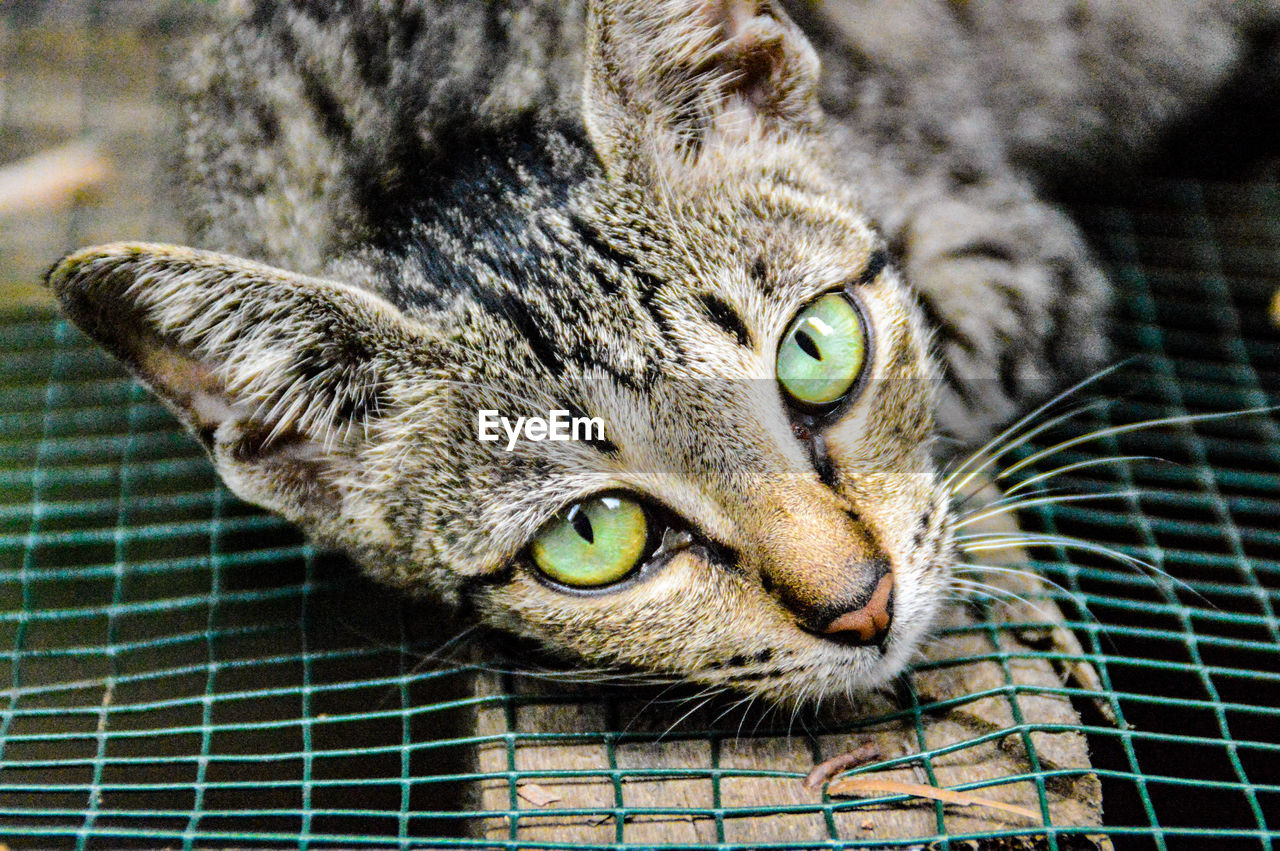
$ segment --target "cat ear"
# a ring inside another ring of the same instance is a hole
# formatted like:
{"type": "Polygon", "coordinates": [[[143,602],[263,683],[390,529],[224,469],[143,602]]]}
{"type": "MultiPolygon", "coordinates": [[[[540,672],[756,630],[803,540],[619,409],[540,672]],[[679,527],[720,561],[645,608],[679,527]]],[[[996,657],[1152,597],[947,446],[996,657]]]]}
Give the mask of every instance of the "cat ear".
{"type": "Polygon", "coordinates": [[[62,259],[47,279],[68,318],[119,358],[164,401],[209,450],[224,478],[237,494],[300,522],[321,522],[339,512],[342,495],[340,484],[372,418],[376,417],[389,379],[406,353],[422,346],[420,336],[392,304],[354,287],[298,275],[214,253],[164,245],[120,243],[86,249],[62,259]]]}
{"type": "Polygon", "coordinates": [[[584,108],[589,137],[610,175],[646,168],[646,160],[673,155],[688,162],[711,144],[745,142],[789,129],[802,130],[820,119],[817,103],[818,57],[802,33],[773,0],[592,0],[588,13],[584,108]]]}

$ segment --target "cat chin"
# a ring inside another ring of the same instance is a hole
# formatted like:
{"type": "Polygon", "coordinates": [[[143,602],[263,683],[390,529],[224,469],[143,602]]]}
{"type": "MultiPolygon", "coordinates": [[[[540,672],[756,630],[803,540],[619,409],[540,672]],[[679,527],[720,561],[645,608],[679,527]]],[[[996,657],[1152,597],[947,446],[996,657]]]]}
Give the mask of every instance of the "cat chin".
{"type": "Polygon", "coordinates": [[[725,686],[780,707],[813,710],[839,704],[855,706],[870,693],[882,690],[899,677],[911,662],[919,658],[922,645],[928,640],[937,606],[930,606],[930,611],[901,633],[895,633],[880,652],[864,648],[816,647],[803,654],[785,674],[768,678],[706,680],[706,685],[725,686]]]}
{"type": "MultiPolygon", "coordinates": [[[[737,685],[737,689],[781,708],[814,711],[842,706],[855,707],[869,694],[882,690],[900,674],[904,664],[896,664],[889,658],[868,661],[865,657],[860,659],[824,660],[795,670],[785,677],[768,682],[758,682],[737,685]]],[[[909,650],[904,656],[913,655],[909,650]]]]}

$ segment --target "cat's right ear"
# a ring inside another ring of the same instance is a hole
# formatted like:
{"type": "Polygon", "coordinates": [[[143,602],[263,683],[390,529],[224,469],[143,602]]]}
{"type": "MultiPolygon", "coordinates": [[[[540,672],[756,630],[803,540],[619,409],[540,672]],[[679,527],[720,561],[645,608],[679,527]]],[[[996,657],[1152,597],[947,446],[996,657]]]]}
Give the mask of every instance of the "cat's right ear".
{"type": "Polygon", "coordinates": [[[818,121],[821,114],[817,103],[818,59],[806,37],[773,0],[591,0],[588,13],[584,113],[589,136],[609,175],[641,175],[647,170],[667,171],[672,161],[690,163],[709,147],[756,143],[790,132],[802,132],[818,121]]]}
{"type": "Polygon", "coordinates": [[[343,488],[362,438],[397,377],[415,366],[405,360],[426,351],[421,330],[384,299],[354,287],[299,275],[215,253],[164,245],[121,243],[85,249],[63,259],[49,272],[48,281],[66,315],[151,387],[206,446],[224,478],[238,495],[301,522],[314,524],[342,514],[343,488]]]}

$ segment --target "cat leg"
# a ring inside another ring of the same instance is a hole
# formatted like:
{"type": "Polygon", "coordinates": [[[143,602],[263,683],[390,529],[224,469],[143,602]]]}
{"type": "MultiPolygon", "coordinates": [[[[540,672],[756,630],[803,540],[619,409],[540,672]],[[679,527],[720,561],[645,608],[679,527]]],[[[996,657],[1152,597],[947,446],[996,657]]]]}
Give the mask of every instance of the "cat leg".
{"type": "Polygon", "coordinates": [[[1036,197],[1028,184],[1009,174],[972,174],[973,184],[961,186],[936,174],[916,183],[904,176],[878,187],[881,197],[868,197],[869,205],[933,329],[946,381],[938,418],[945,431],[965,440],[978,440],[1066,380],[1086,375],[1103,365],[1107,352],[1105,319],[1109,304],[1109,285],[1073,222],[1060,210],[1036,197]],[[889,197],[908,202],[891,208],[889,197]]]}

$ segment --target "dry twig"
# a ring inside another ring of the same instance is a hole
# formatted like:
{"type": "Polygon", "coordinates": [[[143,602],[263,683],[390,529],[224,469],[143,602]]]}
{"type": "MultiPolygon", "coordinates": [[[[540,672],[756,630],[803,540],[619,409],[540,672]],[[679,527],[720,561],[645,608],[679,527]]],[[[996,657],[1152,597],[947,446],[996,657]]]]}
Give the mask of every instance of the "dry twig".
{"type": "Polygon", "coordinates": [[[881,757],[880,751],[872,741],[866,741],[852,751],[826,760],[816,765],[805,778],[804,785],[808,788],[817,788],[840,772],[872,762],[881,757]]]}
{"type": "Polygon", "coordinates": [[[899,794],[930,799],[963,806],[982,806],[1007,812],[1038,821],[1039,814],[1029,809],[964,792],[920,784],[909,783],[868,775],[863,775],[834,781],[828,788],[828,794],[835,796],[856,796],[870,793],[899,794]]]}

